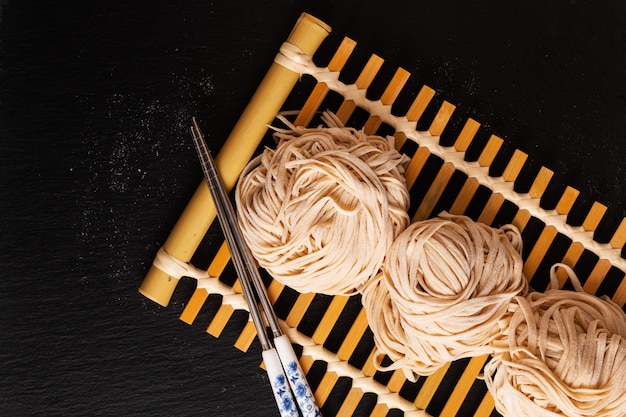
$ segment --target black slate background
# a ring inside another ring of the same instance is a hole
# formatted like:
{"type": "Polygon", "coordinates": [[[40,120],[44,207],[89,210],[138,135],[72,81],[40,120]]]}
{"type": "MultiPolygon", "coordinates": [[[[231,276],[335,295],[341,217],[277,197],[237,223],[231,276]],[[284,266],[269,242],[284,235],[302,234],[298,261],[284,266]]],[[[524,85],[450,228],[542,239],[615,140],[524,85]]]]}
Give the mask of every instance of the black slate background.
{"type": "MultiPolygon", "coordinates": [[[[201,119],[212,147],[217,150],[241,112],[301,11],[311,12],[333,26],[329,46],[346,34],[359,42],[357,58],[373,52],[388,60],[383,70],[390,74],[399,65],[414,74],[407,91],[414,94],[422,83],[441,91],[442,97],[458,105],[458,113],[482,122],[486,130],[505,138],[507,153],[517,148],[529,153],[530,171],[544,164],[555,171],[554,191],[571,184],[582,192],[571,219],[577,224],[595,199],[610,207],[599,231],[599,240],[606,239],[626,213],[626,4],[620,1],[567,1],[481,2],[323,1],[180,1],[127,2],[0,0],[0,334],[0,416],[245,416],[276,415],[256,344],[246,355],[231,347],[237,332],[229,327],[220,340],[203,333],[203,325],[186,326],[177,318],[193,288],[189,282],[181,286],[168,308],[160,308],[136,292],[151,262],[202,177],[187,130],[192,115],[201,119]]],[[[208,245],[220,239],[216,230],[207,237],[208,245]]]]}

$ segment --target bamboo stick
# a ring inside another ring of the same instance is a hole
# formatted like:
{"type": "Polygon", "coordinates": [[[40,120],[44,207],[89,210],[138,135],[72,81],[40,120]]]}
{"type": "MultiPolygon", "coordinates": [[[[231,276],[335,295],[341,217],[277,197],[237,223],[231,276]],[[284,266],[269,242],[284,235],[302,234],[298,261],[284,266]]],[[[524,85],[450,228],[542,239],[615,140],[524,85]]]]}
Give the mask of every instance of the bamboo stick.
{"type": "MultiPolygon", "coordinates": [[[[215,160],[227,190],[232,189],[239,175],[250,159],[266,131],[268,126],[280,109],[301,75],[274,62],[227,139],[215,160]]],[[[206,182],[201,182],[163,246],[166,252],[181,261],[188,262],[204,237],[216,214],[206,182]]],[[[312,55],[329,33],[332,28],[309,14],[303,13],[286,41],[306,53],[312,55]]],[[[163,306],[167,306],[179,280],[152,265],[138,290],[141,294],[163,306]]]]}

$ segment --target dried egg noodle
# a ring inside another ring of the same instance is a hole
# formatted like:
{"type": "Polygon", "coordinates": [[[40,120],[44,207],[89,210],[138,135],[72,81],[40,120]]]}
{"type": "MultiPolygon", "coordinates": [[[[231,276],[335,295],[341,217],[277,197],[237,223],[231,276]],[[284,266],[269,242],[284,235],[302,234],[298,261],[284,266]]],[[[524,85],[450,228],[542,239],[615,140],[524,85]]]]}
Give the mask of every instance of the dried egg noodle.
{"type": "Polygon", "coordinates": [[[485,379],[488,387],[495,400],[498,411],[508,417],[526,416],[531,417],[577,416],[620,417],[626,415],[626,315],[620,307],[605,296],[600,298],[585,293],[572,270],[564,265],[558,264],[551,269],[551,288],[544,293],[533,292],[524,297],[517,297],[511,307],[512,314],[502,324],[502,338],[494,343],[500,350],[485,367],[485,379]],[[576,291],[559,290],[555,270],[556,266],[562,266],[568,273],[576,291]]]}
{"type": "Polygon", "coordinates": [[[368,136],[361,130],[347,128],[331,113],[326,112],[322,117],[327,127],[312,128],[294,127],[283,119],[289,129],[276,129],[274,135],[279,141],[275,150],[266,148],[262,154],[252,160],[243,171],[236,190],[236,201],[240,226],[251,251],[260,264],[278,281],[301,292],[315,292],[333,295],[351,293],[379,271],[386,251],[396,236],[410,223],[407,212],[409,197],[404,176],[408,158],[395,150],[392,137],[368,136]]]}
{"type": "Polygon", "coordinates": [[[467,217],[442,213],[439,217],[414,223],[400,235],[389,249],[381,273],[369,282],[363,292],[363,303],[375,340],[377,351],[376,365],[380,370],[402,369],[408,379],[414,381],[417,375],[429,375],[448,362],[457,359],[491,353],[490,342],[499,334],[497,323],[506,312],[513,296],[527,293],[527,279],[522,275],[521,239],[518,231],[512,226],[496,229],[474,222],[467,217]],[[379,362],[385,353],[394,363],[384,368],[379,362]]]}
{"type": "Polygon", "coordinates": [[[276,149],[267,149],[247,165],[240,178],[235,195],[240,226],[255,258],[276,280],[299,291],[334,295],[362,293],[362,301],[375,342],[374,365],[381,370],[401,369],[412,382],[420,375],[430,375],[450,361],[487,354],[493,356],[486,366],[484,378],[498,411],[508,417],[580,416],[621,417],[626,415],[626,315],[613,301],[584,293],[572,270],[564,265],[577,291],[559,291],[554,266],[551,272],[551,289],[544,293],[528,292],[528,283],[522,272],[521,235],[512,224],[496,229],[460,216],[443,213],[436,218],[409,224],[407,211],[409,200],[404,174],[409,159],[395,150],[392,137],[368,136],[363,131],[347,128],[329,111],[322,116],[326,127],[311,128],[295,127],[282,118],[288,129],[274,129],[278,144],[276,149]],[[384,355],[391,359],[391,365],[383,366],[384,355]]]}

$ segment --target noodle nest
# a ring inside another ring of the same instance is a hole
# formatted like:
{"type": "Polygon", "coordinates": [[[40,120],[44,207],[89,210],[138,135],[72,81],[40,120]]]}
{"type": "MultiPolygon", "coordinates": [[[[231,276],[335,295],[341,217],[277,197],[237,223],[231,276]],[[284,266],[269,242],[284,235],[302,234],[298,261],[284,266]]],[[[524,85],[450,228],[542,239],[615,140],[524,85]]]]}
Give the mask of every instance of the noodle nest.
{"type": "Polygon", "coordinates": [[[512,226],[496,229],[474,222],[467,217],[442,213],[439,217],[414,223],[399,236],[389,250],[381,273],[369,282],[363,293],[363,302],[378,352],[376,364],[380,370],[402,369],[408,379],[414,381],[417,375],[431,374],[448,362],[457,359],[491,353],[490,342],[499,335],[497,323],[506,312],[513,296],[527,293],[527,279],[522,275],[521,239],[518,231],[512,226]],[[380,360],[385,353],[394,363],[383,368],[380,360]]]}
{"type": "Polygon", "coordinates": [[[626,315],[621,308],[607,297],[597,297],[584,292],[572,270],[563,264],[556,264],[551,271],[551,288],[544,293],[535,292],[515,298],[508,323],[503,327],[502,338],[495,344],[501,344],[499,351],[485,367],[485,381],[495,400],[498,411],[504,415],[513,417],[530,416],[537,417],[576,416],[623,417],[626,413],[626,315]],[[576,291],[559,290],[555,271],[558,266],[563,267],[568,273],[576,291]]]}
{"type": "Polygon", "coordinates": [[[395,150],[393,138],[367,135],[363,131],[344,127],[334,114],[327,112],[322,115],[327,127],[305,128],[288,125],[289,129],[275,129],[274,137],[279,141],[275,150],[267,148],[247,165],[240,178],[235,194],[239,221],[244,237],[256,259],[276,280],[298,291],[330,294],[351,294],[379,271],[386,251],[396,237],[409,223],[408,212],[409,197],[404,174],[409,158],[395,150]]]}

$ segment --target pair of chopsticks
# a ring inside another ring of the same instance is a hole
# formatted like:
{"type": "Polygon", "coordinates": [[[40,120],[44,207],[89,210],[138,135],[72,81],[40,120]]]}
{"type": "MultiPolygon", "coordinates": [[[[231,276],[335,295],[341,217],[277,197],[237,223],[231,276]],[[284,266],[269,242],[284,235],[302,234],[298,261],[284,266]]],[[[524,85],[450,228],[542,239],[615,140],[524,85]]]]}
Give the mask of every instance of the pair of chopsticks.
{"type": "Polygon", "coordinates": [[[322,417],[319,408],[290,342],[287,336],[283,334],[250,251],[244,240],[236,218],[236,214],[228,197],[213,159],[195,118],[194,117],[191,132],[207,183],[216,208],[218,218],[231,254],[231,258],[237,272],[262,349],[262,356],[281,416],[298,416],[298,406],[303,417],[322,417]],[[272,338],[270,338],[263,320],[264,315],[271,330],[272,338]],[[261,304],[260,309],[255,296],[254,289],[261,304]]]}

